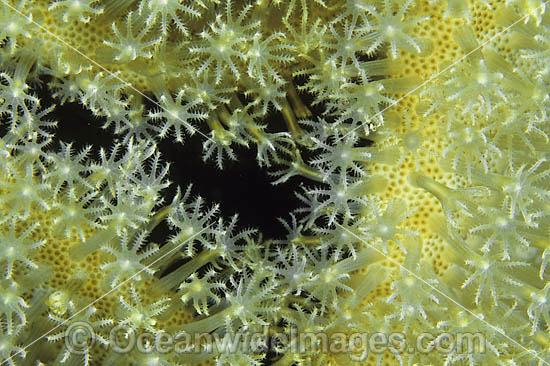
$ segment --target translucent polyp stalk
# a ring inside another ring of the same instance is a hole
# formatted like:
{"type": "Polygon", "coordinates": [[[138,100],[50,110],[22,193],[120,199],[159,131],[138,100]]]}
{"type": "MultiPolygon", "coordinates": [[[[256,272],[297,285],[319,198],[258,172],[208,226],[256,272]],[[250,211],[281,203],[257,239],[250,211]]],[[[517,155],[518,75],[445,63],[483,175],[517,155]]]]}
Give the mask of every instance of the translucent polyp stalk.
{"type": "Polygon", "coordinates": [[[169,291],[172,289],[177,287],[193,273],[203,266],[215,260],[219,255],[219,253],[214,251],[205,250],[172,272],[160,279],[156,284],[154,289],[155,293],[161,293],[169,291]]]}
{"type": "Polygon", "coordinates": [[[353,285],[354,291],[354,295],[358,301],[361,301],[367,296],[386,279],[387,275],[387,270],[379,264],[374,264],[368,268],[367,273],[361,278],[359,283],[357,286],[353,285]]]}
{"type": "Polygon", "coordinates": [[[293,111],[296,117],[301,118],[305,118],[311,116],[311,112],[303,102],[297,93],[294,85],[291,81],[287,87],[287,98],[291,105],[293,111]]]}
{"type": "Polygon", "coordinates": [[[89,238],[85,243],[78,244],[70,249],[70,255],[73,260],[78,262],[93,252],[100,249],[104,245],[108,243],[116,237],[116,231],[107,229],[98,232],[94,235],[89,238]]]}
{"type": "Polygon", "coordinates": [[[203,319],[182,326],[178,331],[185,332],[190,334],[201,333],[206,333],[211,332],[222,326],[224,326],[226,317],[231,316],[234,310],[233,306],[231,306],[215,314],[203,319]]]}
{"type": "Polygon", "coordinates": [[[364,268],[381,260],[385,258],[383,255],[374,249],[367,248],[362,250],[358,252],[356,257],[350,257],[343,260],[334,265],[334,268],[339,270],[342,272],[352,272],[364,268]]]}
{"type": "Polygon", "coordinates": [[[297,159],[291,163],[292,168],[296,173],[296,174],[317,182],[323,182],[323,177],[320,171],[312,168],[305,164],[299,155],[297,159]]]}

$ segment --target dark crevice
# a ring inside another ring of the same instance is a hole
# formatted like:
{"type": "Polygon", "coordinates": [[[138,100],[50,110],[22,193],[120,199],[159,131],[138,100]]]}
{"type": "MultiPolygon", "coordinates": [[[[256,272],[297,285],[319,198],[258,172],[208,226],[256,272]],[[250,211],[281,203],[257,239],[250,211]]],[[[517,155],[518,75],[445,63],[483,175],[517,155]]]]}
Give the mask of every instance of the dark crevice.
{"type": "Polygon", "coordinates": [[[225,159],[223,171],[219,169],[213,160],[202,162],[202,146],[204,137],[197,135],[187,139],[184,144],[176,144],[168,140],[164,140],[159,143],[159,148],[165,160],[173,162],[170,171],[170,178],[175,184],[183,187],[193,183],[193,192],[201,195],[209,202],[219,202],[223,217],[229,217],[235,214],[239,214],[239,227],[255,227],[267,238],[281,238],[285,236],[284,228],[277,219],[278,217],[287,218],[289,213],[300,205],[293,193],[299,185],[298,179],[294,179],[286,184],[272,185],[274,178],[268,174],[268,170],[259,166],[256,157],[256,148],[235,147],[234,151],[239,160],[236,161],[225,159]]]}
{"type": "MultiPolygon", "coordinates": [[[[288,218],[290,212],[300,205],[294,194],[300,183],[306,180],[295,176],[287,184],[272,185],[274,178],[268,174],[268,169],[259,166],[256,159],[256,148],[235,147],[235,153],[239,160],[224,159],[224,170],[219,169],[213,160],[203,161],[202,146],[205,138],[198,133],[193,136],[186,136],[184,144],[176,143],[169,137],[157,142],[164,161],[171,163],[169,178],[172,183],[163,193],[164,204],[170,204],[179,186],[183,191],[189,184],[193,184],[192,194],[204,197],[207,208],[215,203],[220,203],[221,215],[226,219],[235,214],[239,214],[239,228],[257,228],[266,238],[282,238],[287,234],[277,218],[288,218]]],[[[59,122],[53,142],[48,146],[53,150],[59,151],[59,141],[73,143],[74,151],[78,151],[88,145],[94,145],[92,158],[97,159],[97,153],[100,147],[109,150],[118,139],[111,129],[105,130],[101,128],[103,120],[92,115],[90,111],[78,103],[67,103],[58,106],[46,117],[59,122]]],[[[267,120],[263,121],[268,127],[269,132],[285,131],[284,121],[280,113],[272,112],[267,120]]],[[[167,240],[170,231],[165,223],[161,223],[149,239],[160,244],[167,240]]],[[[36,90],[42,105],[46,107],[57,102],[46,87],[36,90]]],[[[281,167],[271,167],[272,171],[281,167]]]]}

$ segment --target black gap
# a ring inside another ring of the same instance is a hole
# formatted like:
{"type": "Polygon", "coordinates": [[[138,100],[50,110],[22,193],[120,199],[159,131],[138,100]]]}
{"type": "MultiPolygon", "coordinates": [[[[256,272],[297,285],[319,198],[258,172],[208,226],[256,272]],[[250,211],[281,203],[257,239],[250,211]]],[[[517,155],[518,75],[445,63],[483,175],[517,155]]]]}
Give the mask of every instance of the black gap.
{"type": "MultiPolygon", "coordinates": [[[[273,177],[269,175],[267,169],[259,167],[256,158],[256,149],[253,145],[250,149],[236,146],[235,151],[239,161],[225,160],[223,170],[218,169],[213,159],[203,163],[202,156],[202,145],[205,137],[196,134],[186,138],[184,144],[174,143],[170,137],[157,142],[164,161],[171,163],[169,179],[173,183],[163,192],[164,204],[169,204],[173,198],[178,186],[184,191],[188,184],[193,184],[193,196],[199,194],[203,196],[208,207],[217,202],[220,203],[221,214],[227,220],[234,214],[239,213],[239,224],[235,232],[244,227],[257,228],[267,238],[283,238],[287,234],[277,218],[288,218],[290,212],[300,206],[294,194],[300,183],[307,181],[298,177],[292,177],[286,184],[272,185],[273,177]]],[[[72,142],[75,152],[90,144],[94,146],[92,158],[97,159],[99,147],[109,150],[118,138],[111,131],[102,129],[102,120],[92,115],[90,111],[77,102],[57,106],[46,118],[58,121],[58,127],[50,148],[59,151],[59,141],[72,142]]],[[[269,118],[261,122],[268,125],[268,132],[286,131],[286,126],[280,113],[271,112],[269,118]]],[[[162,244],[167,240],[171,232],[164,221],[152,233],[148,240],[162,244]]],[[[44,87],[35,91],[45,107],[59,102],[51,97],[51,91],[44,87]]],[[[281,167],[271,167],[276,170],[281,167]]]]}
{"type": "Polygon", "coordinates": [[[8,133],[10,129],[10,123],[9,118],[7,114],[0,114],[0,137],[5,137],[8,133]]]}
{"type": "Polygon", "coordinates": [[[50,151],[60,151],[60,142],[73,143],[73,151],[79,151],[89,145],[94,145],[90,157],[97,160],[99,148],[102,147],[108,151],[114,143],[114,136],[107,131],[101,128],[102,120],[94,116],[90,111],[80,104],[76,102],[66,102],[62,105],[59,105],[59,100],[52,97],[52,91],[46,88],[50,81],[49,79],[42,80],[41,87],[34,89],[42,107],[47,108],[55,104],[55,108],[44,118],[46,119],[58,122],[52,142],[49,146],[50,151]]]}
{"type": "MultiPolygon", "coordinates": [[[[213,159],[203,163],[202,156],[202,146],[205,138],[197,134],[191,138],[187,138],[183,145],[172,142],[169,138],[161,141],[158,145],[164,159],[173,163],[170,170],[170,179],[177,185],[185,187],[189,184],[193,184],[193,193],[202,195],[210,205],[214,202],[219,202],[222,215],[226,218],[239,213],[239,227],[255,227],[267,238],[281,238],[285,236],[284,228],[277,219],[278,217],[287,218],[289,213],[300,206],[293,193],[299,185],[298,179],[294,179],[289,182],[275,186],[270,183],[275,179],[267,173],[267,169],[258,166],[255,147],[247,148],[236,146],[234,150],[238,158],[237,162],[226,158],[223,171],[217,167],[213,159]]],[[[270,131],[274,129],[272,121],[268,121],[270,131]]]]}

